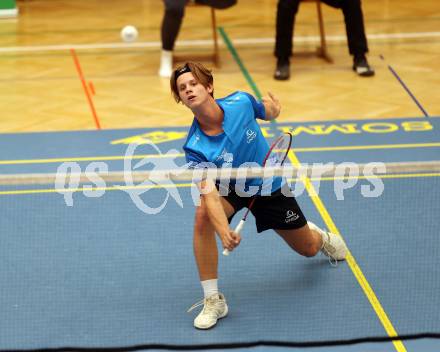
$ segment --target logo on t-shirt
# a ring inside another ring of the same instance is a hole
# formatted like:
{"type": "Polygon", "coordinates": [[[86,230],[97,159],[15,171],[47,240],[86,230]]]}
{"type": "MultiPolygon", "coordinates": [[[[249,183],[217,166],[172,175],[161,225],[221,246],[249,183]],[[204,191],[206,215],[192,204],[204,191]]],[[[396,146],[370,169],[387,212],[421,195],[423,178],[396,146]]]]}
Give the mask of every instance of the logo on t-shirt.
{"type": "Polygon", "coordinates": [[[224,148],[221,154],[216,158],[216,162],[224,161],[224,163],[232,163],[233,159],[233,154],[228,152],[226,149],[227,148],[224,148]]]}
{"type": "Polygon", "coordinates": [[[194,137],[194,139],[192,143],[193,146],[195,146],[198,142],[200,140],[200,136],[196,134],[194,137]]]}
{"type": "Polygon", "coordinates": [[[247,129],[246,132],[246,139],[248,144],[250,143],[256,138],[257,134],[256,132],[250,129],[247,129]]]}

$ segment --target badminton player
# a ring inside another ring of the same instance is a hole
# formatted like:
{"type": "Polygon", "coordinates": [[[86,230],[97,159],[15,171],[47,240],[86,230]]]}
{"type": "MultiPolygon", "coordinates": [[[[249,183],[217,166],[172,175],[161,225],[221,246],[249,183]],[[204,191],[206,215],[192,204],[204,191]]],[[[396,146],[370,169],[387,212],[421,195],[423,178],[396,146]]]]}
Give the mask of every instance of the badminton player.
{"type": "MultiPolygon", "coordinates": [[[[276,97],[270,93],[259,102],[250,94],[238,91],[220,99],[214,99],[213,77],[210,70],[198,63],[189,62],[174,71],[170,79],[171,89],[176,102],[181,102],[193,112],[194,119],[184,146],[187,161],[196,169],[198,164],[210,162],[219,167],[229,166],[237,167],[247,162],[257,162],[260,166],[268,151],[269,147],[255,118],[266,120],[276,119],[280,112],[280,104],[276,97]]],[[[203,308],[194,321],[194,326],[199,329],[209,329],[229,313],[225,296],[218,290],[218,252],[215,235],[217,233],[225,249],[231,251],[240,244],[240,236],[230,228],[229,222],[237,211],[249,205],[250,198],[238,193],[234,187],[229,187],[228,192],[217,188],[212,180],[203,180],[198,185],[201,192],[201,205],[196,207],[193,242],[195,258],[205,298],[190,309],[203,305],[203,308]]],[[[281,189],[288,186],[282,178],[276,177],[272,181],[270,195],[257,198],[251,211],[255,217],[258,233],[272,228],[293,250],[306,257],[313,257],[320,251],[335,260],[344,260],[347,252],[346,246],[340,236],[324,231],[306,219],[293,196],[285,196],[281,189]]],[[[245,190],[255,182],[262,182],[251,178],[245,185],[245,190]]]]}

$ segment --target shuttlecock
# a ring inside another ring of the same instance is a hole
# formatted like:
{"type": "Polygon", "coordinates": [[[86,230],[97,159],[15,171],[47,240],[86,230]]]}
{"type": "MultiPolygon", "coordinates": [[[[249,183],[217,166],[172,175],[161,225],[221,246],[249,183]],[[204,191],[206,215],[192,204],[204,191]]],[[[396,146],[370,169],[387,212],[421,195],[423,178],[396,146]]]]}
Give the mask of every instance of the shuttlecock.
{"type": "Polygon", "coordinates": [[[135,26],[129,25],[128,25],[121,29],[121,37],[124,42],[133,42],[137,39],[138,35],[138,31],[135,26]]]}

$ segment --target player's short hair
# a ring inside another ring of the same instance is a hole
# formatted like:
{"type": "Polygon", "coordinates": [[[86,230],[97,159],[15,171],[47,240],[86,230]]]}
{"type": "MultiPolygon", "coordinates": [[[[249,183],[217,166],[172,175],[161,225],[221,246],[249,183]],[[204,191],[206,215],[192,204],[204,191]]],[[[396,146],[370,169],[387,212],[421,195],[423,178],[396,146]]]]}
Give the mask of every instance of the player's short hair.
{"type": "MultiPolygon", "coordinates": [[[[181,102],[179,94],[179,90],[177,86],[177,80],[179,76],[187,72],[191,72],[196,80],[206,88],[210,85],[213,87],[213,80],[212,71],[208,69],[200,63],[188,62],[183,65],[178,67],[174,70],[170,79],[170,83],[171,89],[173,96],[177,103],[181,102]]],[[[214,96],[213,91],[210,96],[214,96]]]]}

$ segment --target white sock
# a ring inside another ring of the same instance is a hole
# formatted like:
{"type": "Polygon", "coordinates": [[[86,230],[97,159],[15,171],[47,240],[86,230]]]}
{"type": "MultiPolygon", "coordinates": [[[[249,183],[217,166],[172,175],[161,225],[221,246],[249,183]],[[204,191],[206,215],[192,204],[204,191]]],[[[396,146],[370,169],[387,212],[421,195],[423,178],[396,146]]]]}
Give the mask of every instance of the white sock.
{"type": "Polygon", "coordinates": [[[159,75],[163,77],[170,77],[172,73],[172,68],[173,58],[172,51],[164,50],[162,50],[161,55],[161,60],[159,72],[159,75]]]}
{"type": "Polygon", "coordinates": [[[207,280],[201,281],[201,284],[203,288],[204,294],[204,298],[207,298],[213,295],[214,294],[218,294],[218,279],[210,279],[212,280],[207,280]]]}

